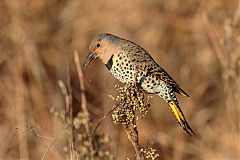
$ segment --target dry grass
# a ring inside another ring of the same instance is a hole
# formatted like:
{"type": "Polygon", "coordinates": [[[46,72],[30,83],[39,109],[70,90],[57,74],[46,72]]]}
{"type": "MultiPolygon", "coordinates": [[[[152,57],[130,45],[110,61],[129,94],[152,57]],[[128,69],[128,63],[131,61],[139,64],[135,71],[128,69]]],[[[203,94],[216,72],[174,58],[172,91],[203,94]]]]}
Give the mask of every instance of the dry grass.
{"type": "MultiPolygon", "coordinates": [[[[188,137],[176,123],[167,106],[160,98],[154,97],[151,101],[151,106],[145,119],[139,122],[139,143],[143,146],[149,142],[159,155],[159,159],[185,160],[190,159],[218,159],[229,160],[240,159],[240,60],[240,2],[236,0],[183,0],[159,1],[151,0],[143,2],[135,0],[127,2],[122,0],[98,1],[37,0],[33,1],[27,0],[2,0],[0,4],[0,110],[1,117],[0,150],[0,159],[41,159],[49,144],[46,140],[37,137],[32,134],[26,134],[14,128],[24,128],[26,123],[32,126],[40,133],[56,139],[47,152],[45,159],[69,159],[69,148],[75,134],[70,138],[66,136],[66,127],[58,117],[67,118],[70,125],[74,124],[74,118],[81,118],[82,114],[78,115],[87,110],[91,120],[85,128],[87,132],[91,131],[104,114],[111,110],[114,103],[107,95],[116,95],[115,84],[120,84],[110,74],[100,61],[95,60],[83,74],[85,89],[79,87],[83,84],[74,61],[74,50],[79,50],[80,64],[86,55],[89,43],[93,35],[102,32],[109,32],[131,40],[138,43],[151,53],[154,59],[166,69],[190,96],[190,100],[178,96],[180,103],[189,122],[199,137],[188,137]],[[68,101],[58,83],[60,80],[64,85],[69,97],[68,101]],[[83,92],[86,97],[86,102],[84,102],[83,92]],[[59,116],[54,116],[49,110],[53,112],[59,116]]],[[[123,127],[114,125],[108,117],[99,128],[97,132],[106,134],[111,140],[104,140],[103,150],[108,151],[118,159],[134,158],[134,150],[128,139],[123,127]]],[[[77,131],[83,134],[84,128],[77,131]]]]}

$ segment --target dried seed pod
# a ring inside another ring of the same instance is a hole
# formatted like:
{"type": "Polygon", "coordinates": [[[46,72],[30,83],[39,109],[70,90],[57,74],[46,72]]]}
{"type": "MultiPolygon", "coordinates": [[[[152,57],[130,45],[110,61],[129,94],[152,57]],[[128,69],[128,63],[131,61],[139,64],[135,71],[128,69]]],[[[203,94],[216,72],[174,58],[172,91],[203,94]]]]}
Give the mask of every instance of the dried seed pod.
{"type": "Polygon", "coordinates": [[[116,97],[116,101],[121,104],[119,107],[114,110],[112,114],[113,122],[116,124],[122,124],[126,126],[124,127],[129,127],[129,125],[133,126],[136,125],[137,121],[139,120],[139,116],[142,118],[144,117],[144,116],[147,112],[150,106],[149,99],[150,99],[148,95],[144,90],[137,88],[138,87],[134,84],[125,84],[127,85],[121,87],[117,85],[116,88],[119,93],[120,94],[116,97]],[[136,114],[140,115],[138,116],[136,114]]]}

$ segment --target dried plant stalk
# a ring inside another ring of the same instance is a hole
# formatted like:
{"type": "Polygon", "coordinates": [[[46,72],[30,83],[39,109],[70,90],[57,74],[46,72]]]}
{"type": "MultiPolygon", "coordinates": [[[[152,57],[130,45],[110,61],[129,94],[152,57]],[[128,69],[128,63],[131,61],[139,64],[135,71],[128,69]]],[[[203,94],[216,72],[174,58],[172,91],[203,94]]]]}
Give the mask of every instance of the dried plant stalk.
{"type": "MultiPolygon", "coordinates": [[[[17,125],[19,128],[23,126],[26,122],[25,107],[24,107],[25,105],[26,87],[23,81],[21,74],[23,73],[24,69],[24,65],[23,65],[21,56],[17,56],[16,59],[16,61],[14,63],[19,67],[13,67],[14,77],[15,77],[14,82],[17,89],[14,91],[16,91],[15,96],[16,97],[15,102],[16,110],[15,110],[17,122],[17,125]]],[[[18,129],[18,135],[19,149],[20,159],[29,159],[28,146],[27,140],[27,136],[22,134],[18,129]]],[[[16,65],[11,65],[14,66],[16,65]]]]}
{"type": "MultiPolygon", "coordinates": [[[[85,92],[85,88],[83,75],[82,70],[80,66],[79,57],[79,55],[77,51],[74,51],[74,59],[76,66],[78,74],[80,88],[81,94],[81,107],[83,111],[84,114],[88,117],[89,117],[89,113],[87,108],[87,104],[85,92]]],[[[90,128],[87,122],[85,125],[86,131],[89,135],[90,133],[90,128]]]]}

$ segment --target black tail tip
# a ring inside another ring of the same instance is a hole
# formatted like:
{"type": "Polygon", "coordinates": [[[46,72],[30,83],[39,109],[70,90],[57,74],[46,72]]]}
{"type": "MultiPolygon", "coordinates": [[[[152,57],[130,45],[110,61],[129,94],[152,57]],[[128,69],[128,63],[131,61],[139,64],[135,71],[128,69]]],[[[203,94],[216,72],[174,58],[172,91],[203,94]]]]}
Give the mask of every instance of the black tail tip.
{"type": "Polygon", "coordinates": [[[183,130],[190,136],[194,135],[195,136],[196,135],[195,132],[194,132],[186,121],[182,122],[183,125],[182,126],[183,130]]]}

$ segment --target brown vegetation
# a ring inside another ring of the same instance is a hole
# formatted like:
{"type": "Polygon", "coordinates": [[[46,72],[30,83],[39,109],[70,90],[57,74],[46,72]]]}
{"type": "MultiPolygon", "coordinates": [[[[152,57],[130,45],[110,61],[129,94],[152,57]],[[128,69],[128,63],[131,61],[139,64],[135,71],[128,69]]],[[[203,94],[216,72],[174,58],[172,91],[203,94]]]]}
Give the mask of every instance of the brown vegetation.
{"type": "Polygon", "coordinates": [[[112,154],[118,160],[129,158],[134,160],[135,152],[127,137],[124,127],[120,125],[114,125],[110,115],[105,119],[97,130],[99,148],[95,148],[96,142],[89,135],[103,115],[109,112],[115,104],[107,95],[116,95],[115,85],[120,83],[111,76],[104,65],[98,60],[94,61],[82,75],[79,71],[79,62],[74,59],[74,51],[78,49],[80,64],[87,54],[90,41],[95,34],[103,32],[109,32],[133,41],[144,47],[162,67],[166,69],[185,91],[190,94],[190,99],[178,96],[182,108],[189,123],[196,133],[197,137],[190,137],[179,127],[167,106],[161,99],[155,96],[151,100],[151,106],[146,117],[138,122],[139,142],[141,146],[151,145],[159,155],[159,159],[185,160],[192,159],[218,159],[229,160],[240,159],[240,65],[240,2],[236,0],[164,0],[133,1],[113,0],[109,1],[97,0],[80,1],[74,0],[1,0],[0,5],[0,123],[1,128],[0,137],[0,159],[60,159],[79,158],[75,151],[88,154],[93,158],[101,156],[111,158],[112,154]],[[76,143],[76,137],[82,139],[76,143]],[[94,144],[84,143],[90,141],[94,144]],[[97,152],[92,153],[91,149],[97,152]]]}

